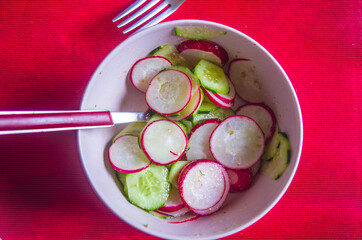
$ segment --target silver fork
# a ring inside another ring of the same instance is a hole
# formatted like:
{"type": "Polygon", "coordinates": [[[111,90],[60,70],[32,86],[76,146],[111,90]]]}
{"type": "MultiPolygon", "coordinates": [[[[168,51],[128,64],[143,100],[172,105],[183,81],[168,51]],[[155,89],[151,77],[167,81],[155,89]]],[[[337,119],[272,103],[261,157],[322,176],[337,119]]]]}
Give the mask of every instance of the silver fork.
{"type": "MultiPolygon", "coordinates": [[[[153,19],[136,31],[138,31],[154,25],[166,18],[180,7],[186,0],[150,0],[146,5],[129,17],[122,22],[117,26],[118,28],[122,27],[126,25],[149,10],[156,5],[158,5],[154,9],[142,18],[126,29],[122,32],[125,34],[133,30],[146,22],[152,18],[153,19]],[[161,13],[162,9],[164,11],[161,13]]],[[[149,0],[137,0],[125,10],[112,20],[113,23],[123,18],[130,13],[139,8],[149,0]]]]}

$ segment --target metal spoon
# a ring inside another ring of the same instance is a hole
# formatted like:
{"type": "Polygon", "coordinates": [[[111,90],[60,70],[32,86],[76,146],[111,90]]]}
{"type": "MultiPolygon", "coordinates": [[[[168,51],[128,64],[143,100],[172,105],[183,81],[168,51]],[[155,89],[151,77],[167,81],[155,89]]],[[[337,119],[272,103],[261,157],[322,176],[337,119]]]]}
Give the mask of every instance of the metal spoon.
{"type": "Polygon", "coordinates": [[[6,111],[0,112],[0,135],[22,133],[44,132],[53,131],[72,130],[107,127],[111,127],[117,124],[136,122],[146,122],[151,113],[150,111],[142,112],[112,112],[105,110],[91,110],[87,111],[6,111]]]}

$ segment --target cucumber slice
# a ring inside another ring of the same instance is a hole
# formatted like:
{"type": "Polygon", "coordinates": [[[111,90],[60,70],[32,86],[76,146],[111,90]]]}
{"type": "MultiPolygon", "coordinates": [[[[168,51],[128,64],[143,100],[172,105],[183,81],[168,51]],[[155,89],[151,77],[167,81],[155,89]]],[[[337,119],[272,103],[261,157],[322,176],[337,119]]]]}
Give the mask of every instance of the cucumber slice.
{"type": "Polygon", "coordinates": [[[193,92],[192,90],[192,95],[194,94],[197,89],[200,85],[200,80],[192,73],[188,67],[181,65],[175,65],[177,66],[172,66],[166,69],[171,69],[178,70],[184,73],[190,78],[192,84],[193,92]]]}
{"type": "Polygon", "coordinates": [[[197,113],[202,113],[206,114],[211,112],[217,109],[219,107],[217,106],[210,101],[207,97],[205,97],[202,103],[199,108],[197,113]]]}
{"type": "Polygon", "coordinates": [[[159,114],[156,113],[151,116],[146,124],[148,125],[152,122],[157,120],[166,119],[165,117],[159,114]]]}
{"type": "Polygon", "coordinates": [[[272,160],[268,161],[263,161],[261,170],[261,174],[265,175],[275,180],[279,179],[281,177],[288,166],[290,162],[290,158],[291,152],[290,143],[288,137],[285,133],[281,132],[278,133],[279,146],[272,160]]]}
{"type": "Polygon", "coordinates": [[[121,183],[122,184],[125,195],[128,196],[128,189],[126,183],[126,175],[128,174],[121,173],[116,171],[116,174],[117,178],[121,183]]]}
{"type": "Polygon", "coordinates": [[[149,56],[160,56],[164,57],[170,61],[174,65],[186,65],[186,63],[185,59],[181,56],[180,56],[178,51],[176,47],[172,44],[165,44],[167,45],[163,45],[156,48],[149,53],[149,56]]]}
{"type": "Polygon", "coordinates": [[[180,171],[189,161],[176,161],[178,162],[173,163],[170,169],[169,175],[168,176],[168,180],[174,187],[178,188],[177,180],[178,176],[178,175],[180,171]]]}
{"type": "Polygon", "coordinates": [[[190,132],[193,126],[192,122],[186,119],[180,121],[184,124],[185,127],[186,125],[187,134],[187,136],[190,132]]]}
{"type": "Polygon", "coordinates": [[[147,212],[153,216],[157,217],[161,219],[167,220],[168,219],[174,219],[175,217],[163,214],[153,211],[149,211],[147,212]]]}
{"type": "Polygon", "coordinates": [[[179,112],[179,115],[167,116],[167,118],[173,121],[177,121],[182,120],[188,118],[194,114],[196,112],[202,101],[203,95],[201,90],[198,86],[197,90],[192,96],[189,103],[187,105],[184,109],[179,112]]]}
{"type": "Polygon", "coordinates": [[[144,122],[134,122],[129,124],[123,129],[113,138],[111,142],[113,143],[115,140],[121,136],[126,135],[133,135],[138,136],[139,134],[143,129],[146,125],[146,123],[144,122]]]}
{"type": "Polygon", "coordinates": [[[175,26],[175,31],[176,35],[182,37],[193,40],[205,40],[224,35],[226,35],[227,31],[221,31],[217,29],[209,28],[205,27],[187,26],[177,26],[176,28],[175,26]]]}
{"type": "Polygon", "coordinates": [[[135,205],[146,210],[150,211],[155,210],[159,208],[164,205],[168,198],[170,191],[170,183],[167,181],[168,171],[167,167],[151,164],[149,167],[141,171],[133,174],[126,174],[126,185],[128,189],[128,197],[130,202],[135,205]]]}
{"type": "Polygon", "coordinates": [[[278,136],[279,134],[278,126],[276,125],[275,131],[272,137],[268,143],[267,144],[265,148],[265,150],[263,154],[262,159],[264,161],[268,161],[272,160],[272,159],[275,155],[280,145],[280,140],[278,136]]]}
{"type": "Polygon", "coordinates": [[[218,66],[203,59],[199,61],[199,62],[194,69],[195,74],[200,80],[201,85],[206,89],[212,92],[220,94],[228,94],[230,89],[229,83],[227,78],[222,68],[218,66]]]}
{"type": "Polygon", "coordinates": [[[228,117],[232,115],[235,115],[235,113],[232,109],[228,109],[217,107],[216,109],[208,113],[199,113],[194,116],[193,120],[193,124],[195,125],[207,119],[211,119],[215,118],[216,119],[223,120],[228,117]]]}
{"type": "Polygon", "coordinates": [[[188,132],[186,131],[188,131],[186,126],[185,126],[183,122],[179,121],[175,121],[176,124],[184,131],[185,135],[188,135],[188,132]]]}

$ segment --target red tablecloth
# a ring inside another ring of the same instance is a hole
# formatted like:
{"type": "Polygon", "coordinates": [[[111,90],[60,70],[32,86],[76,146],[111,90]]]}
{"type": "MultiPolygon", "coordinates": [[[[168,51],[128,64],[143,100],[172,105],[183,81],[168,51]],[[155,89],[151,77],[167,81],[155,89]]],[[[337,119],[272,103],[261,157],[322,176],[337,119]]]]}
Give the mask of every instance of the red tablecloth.
{"type": "MultiPolygon", "coordinates": [[[[194,18],[214,21],[231,26],[247,34],[263,45],[281,64],[291,79],[300,101],[304,123],[304,145],[300,164],[293,182],[279,203],[262,219],[242,232],[232,235],[228,239],[252,239],[361,238],[362,207],[361,196],[361,88],[361,4],[358,0],[290,1],[187,0],[168,20],[194,18]]],[[[116,15],[130,4],[133,0],[67,0],[63,1],[51,0],[1,0],[0,8],[0,110],[75,110],[79,108],[83,92],[93,72],[101,61],[112,49],[126,38],[111,20],[116,15]]],[[[82,168],[78,153],[76,132],[59,132],[52,133],[0,136],[0,238],[4,240],[21,239],[134,239],[154,238],[131,227],[115,216],[101,201],[93,191],[82,168]]]]}

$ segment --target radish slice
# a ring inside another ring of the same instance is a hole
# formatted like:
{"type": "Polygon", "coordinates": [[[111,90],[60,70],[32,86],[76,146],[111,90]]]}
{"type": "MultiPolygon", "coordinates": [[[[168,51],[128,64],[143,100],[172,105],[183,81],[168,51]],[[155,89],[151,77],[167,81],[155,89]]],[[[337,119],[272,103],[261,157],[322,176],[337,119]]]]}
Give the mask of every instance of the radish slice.
{"type": "Polygon", "coordinates": [[[175,123],[169,120],[161,119],[152,122],[146,126],[141,135],[141,146],[143,150],[149,159],[156,164],[161,165],[167,165],[172,163],[180,159],[186,149],[187,143],[187,138],[183,130],[175,123]]]}
{"type": "Polygon", "coordinates": [[[229,65],[228,74],[230,79],[235,86],[236,92],[241,98],[248,102],[255,103],[259,103],[263,102],[263,90],[261,82],[260,83],[254,64],[248,59],[244,59],[238,58],[231,61],[229,65]]]}
{"type": "Polygon", "coordinates": [[[157,210],[155,210],[155,212],[165,215],[172,217],[179,217],[184,215],[190,212],[191,212],[190,208],[189,208],[186,206],[184,206],[184,207],[178,210],[171,212],[163,211],[159,209],[157,210]]]}
{"type": "Polygon", "coordinates": [[[220,66],[224,66],[228,60],[228,54],[223,47],[218,44],[208,41],[202,41],[188,40],[183,42],[178,46],[178,50],[183,58],[189,63],[192,68],[202,59],[204,59],[208,61],[216,64],[220,66]]]}
{"type": "Polygon", "coordinates": [[[160,208],[159,209],[160,211],[169,212],[174,212],[183,208],[185,205],[181,198],[178,190],[176,187],[172,187],[172,189],[168,198],[165,204],[160,208]]]}
{"type": "Polygon", "coordinates": [[[149,85],[150,80],[157,74],[162,70],[171,66],[172,66],[172,63],[167,59],[163,57],[159,56],[152,56],[144,58],[143,58],[137,61],[132,67],[130,71],[130,79],[135,88],[144,93],[146,93],[146,91],[149,85]]]}
{"type": "Polygon", "coordinates": [[[202,88],[204,93],[205,93],[209,100],[217,106],[224,108],[232,108],[234,104],[234,102],[233,101],[228,103],[226,103],[218,98],[215,93],[212,92],[204,88],[202,88]]]}
{"type": "Polygon", "coordinates": [[[189,149],[186,152],[186,159],[192,161],[192,160],[203,159],[215,160],[210,151],[209,144],[209,139],[211,134],[215,128],[219,125],[220,121],[216,119],[208,119],[197,125],[192,129],[189,138],[188,145],[189,149]]]}
{"type": "Polygon", "coordinates": [[[214,93],[214,96],[223,102],[227,104],[233,104],[233,103],[235,99],[236,93],[235,88],[232,82],[229,79],[228,83],[229,81],[230,90],[228,94],[220,94],[214,93]]]}
{"type": "Polygon", "coordinates": [[[219,163],[209,160],[201,160],[193,161],[189,166],[188,164],[187,170],[182,173],[183,175],[179,180],[179,189],[181,197],[185,203],[192,211],[198,210],[205,210],[210,208],[217,204],[224,195],[225,187],[225,178],[222,170],[223,168],[219,163]]]}
{"type": "Polygon", "coordinates": [[[151,162],[140,148],[138,142],[138,137],[133,135],[124,135],[117,138],[110,147],[108,153],[109,160],[112,167],[117,171],[123,173],[133,173],[138,172],[148,167],[151,162]]]}
{"type": "Polygon", "coordinates": [[[184,172],[185,174],[188,170],[191,165],[192,167],[192,163],[191,161],[189,162],[183,166],[179,172],[177,179],[177,185],[179,189],[179,183],[182,181],[180,181],[184,176],[184,172]]]}
{"type": "Polygon", "coordinates": [[[268,142],[270,138],[271,138],[275,131],[275,124],[276,122],[275,117],[271,109],[265,105],[263,104],[247,104],[245,105],[240,107],[236,112],[237,115],[242,115],[247,116],[251,118],[256,121],[256,123],[260,126],[264,133],[266,142],[268,142]]]}
{"type": "Polygon", "coordinates": [[[264,150],[264,134],[256,122],[249,117],[237,115],[233,115],[223,120],[210,136],[210,150],[215,159],[225,167],[233,169],[242,169],[249,168],[259,160],[264,150]]]}
{"type": "Polygon", "coordinates": [[[258,160],[254,165],[250,167],[251,173],[252,171],[252,175],[253,177],[259,172],[261,165],[261,160],[258,160]]]}
{"type": "Polygon", "coordinates": [[[189,222],[195,220],[199,218],[199,215],[196,214],[192,212],[190,212],[182,216],[171,219],[168,219],[167,222],[172,224],[176,224],[189,222]]]}
{"type": "Polygon", "coordinates": [[[184,73],[180,71],[171,69],[160,72],[150,82],[149,86],[146,93],[146,102],[151,109],[158,113],[164,115],[168,115],[177,113],[184,109],[189,102],[191,97],[192,88],[192,84],[190,78],[184,73]]]}
{"type": "Polygon", "coordinates": [[[219,210],[224,204],[230,190],[230,180],[226,170],[220,164],[219,166],[221,171],[222,171],[225,181],[225,187],[224,192],[221,198],[215,205],[210,208],[201,210],[199,209],[193,209],[193,212],[199,215],[209,215],[219,210]]]}
{"type": "Polygon", "coordinates": [[[252,172],[250,168],[246,169],[238,169],[240,170],[228,169],[226,170],[229,176],[230,180],[230,192],[242,191],[247,189],[251,186],[252,180],[252,176],[253,178],[252,172]]]}
{"type": "Polygon", "coordinates": [[[173,121],[179,121],[187,118],[190,116],[197,110],[201,103],[202,97],[201,89],[198,86],[197,89],[193,95],[192,96],[189,103],[187,105],[183,110],[179,112],[177,116],[165,116],[169,119],[173,121]]]}

